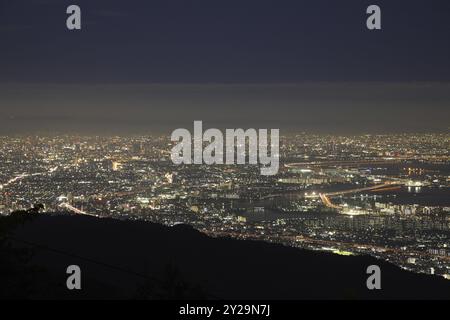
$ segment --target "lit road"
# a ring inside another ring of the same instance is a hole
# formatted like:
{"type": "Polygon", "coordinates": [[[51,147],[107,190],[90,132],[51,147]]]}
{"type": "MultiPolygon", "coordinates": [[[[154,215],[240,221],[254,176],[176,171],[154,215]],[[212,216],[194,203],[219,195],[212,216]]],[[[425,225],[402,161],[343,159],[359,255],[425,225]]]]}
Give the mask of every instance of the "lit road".
{"type": "Polygon", "coordinates": [[[325,206],[335,209],[340,209],[341,207],[333,204],[329,198],[332,197],[340,196],[345,194],[349,194],[362,192],[367,191],[377,191],[382,190],[387,188],[391,190],[393,186],[397,186],[400,184],[397,182],[385,182],[385,183],[368,187],[353,189],[339,191],[335,192],[327,193],[320,193],[319,196],[325,206]]]}
{"type": "MultiPolygon", "coordinates": [[[[367,191],[376,191],[391,190],[394,188],[398,188],[401,184],[398,182],[384,182],[386,183],[371,186],[362,188],[350,189],[340,191],[325,193],[320,193],[318,194],[314,192],[304,196],[307,198],[314,198],[312,199],[320,198],[326,204],[332,202],[328,199],[331,197],[341,196],[341,195],[357,193],[367,191]]],[[[260,198],[261,200],[270,199],[276,197],[283,196],[283,194],[270,194],[260,198]]]]}
{"type": "Polygon", "coordinates": [[[377,189],[381,189],[389,187],[392,187],[393,185],[397,185],[400,183],[396,182],[385,182],[385,183],[367,187],[361,188],[351,189],[334,192],[329,193],[325,193],[325,195],[329,197],[340,196],[340,195],[356,193],[367,191],[372,191],[377,189]]]}
{"type": "Polygon", "coordinates": [[[340,206],[333,204],[330,200],[326,194],[319,194],[320,198],[324,204],[326,206],[330,208],[336,209],[340,209],[340,206]]]}
{"type": "Polygon", "coordinates": [[[99,218],[98,217],[100,216],[92,214],[83,211],[74,207],[67,203],[61,203],[59,206],[62,208],[66,209],[73,212],[77,214],[91,216],[99,218]]]}

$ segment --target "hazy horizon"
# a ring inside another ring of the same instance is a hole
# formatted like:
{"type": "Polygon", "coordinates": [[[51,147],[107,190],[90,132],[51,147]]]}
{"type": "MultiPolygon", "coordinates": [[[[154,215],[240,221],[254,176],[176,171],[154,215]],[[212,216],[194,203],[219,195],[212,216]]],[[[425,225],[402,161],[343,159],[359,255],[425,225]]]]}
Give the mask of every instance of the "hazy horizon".
{"type": "Polygon", "coordinates": [[[395,83],[369,82],[359,83],[306,82],[295,84],[14,84],[0,84],[0,122],[2,135],[29,132],[123,133],[127,134],[156,131],[171,131],[179,127],[191,128],[194,120],[202,120],[207,127],[230,128],[240,127],[279,128],[286,131],[305,131],[329,133],[356,133],[439,132],[448,130],[448,120],[450,116],[450,83],[423,82],[411,83],[395,83]]]}

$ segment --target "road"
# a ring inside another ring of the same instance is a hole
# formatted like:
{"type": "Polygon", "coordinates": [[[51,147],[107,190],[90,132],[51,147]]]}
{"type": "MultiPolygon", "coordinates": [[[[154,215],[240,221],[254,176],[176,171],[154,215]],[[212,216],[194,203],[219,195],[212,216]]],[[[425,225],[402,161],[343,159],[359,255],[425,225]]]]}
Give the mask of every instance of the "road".
{"type": "Polygon", "coordinates": [[[99,216],[97,215],[88,213],[74,207],[67,203],[62,203],[58,206],[60,207],[68,210],[73,212],[77,214],[91,216],[96,217],[98,218],[99,216]]]}
{"type": "Polygon", "coordinates": [[[325,206],[335,209],[341,209],[341,207],[336,205],[331,202],[330,197],[334,197],[339,196],[346,194],[359,193],[359,192],[370,191],[377,191],[382,190],[387,188],[391,190],[393,186],[397,186],[400,184],[397,182],[385,182],[385,183],[368,187],[353,189],[339,191],[335,192],[327,193],[320,193],[319,196],[325,206]]]}

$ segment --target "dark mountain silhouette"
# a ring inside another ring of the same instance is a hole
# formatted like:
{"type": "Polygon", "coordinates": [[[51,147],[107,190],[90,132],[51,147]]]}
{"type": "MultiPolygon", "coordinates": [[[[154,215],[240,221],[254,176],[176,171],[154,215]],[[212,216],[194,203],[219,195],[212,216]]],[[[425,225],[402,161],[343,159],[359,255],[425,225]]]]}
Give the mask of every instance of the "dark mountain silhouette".
{"type": "MultiPolygon", "coordinates": [[[[32,252],[30,260],[10,264],[9,271],[0,277],[9,276],[9,286],[3,286],[2,297],[18,296],[17,287],[22,285],[13,279],[30,279],[30,267],[33,271],[32,281],[23,285],[27,287],[22,296],[29,298],[99,299],[450,299],[450,281],[434,276],[411,273],[385,262],[366,256],[344,257],[326,253],[309,251],[256,241],[248,241],[225,238],[211,238],[185,225],[170,227],[139,221],[122,221],[111,219],[100,219],[84,216],[57,215],[52,216],[35,214],[31,220],[21,224],[3,240],[2,246],[32,252]],[[66,268],[70,265],[79,265],[82,271],[82,291],[70,291],[66,289],[66,268]],[[382,290],[371,291],[366,288],[367,267],[374,264],[380,266],[382,275],[382,290]]],[[[1,225],[8,218],[0,218],[1,225]]],[[[11,251],[6,256],[11,257],[11,251]]]]}

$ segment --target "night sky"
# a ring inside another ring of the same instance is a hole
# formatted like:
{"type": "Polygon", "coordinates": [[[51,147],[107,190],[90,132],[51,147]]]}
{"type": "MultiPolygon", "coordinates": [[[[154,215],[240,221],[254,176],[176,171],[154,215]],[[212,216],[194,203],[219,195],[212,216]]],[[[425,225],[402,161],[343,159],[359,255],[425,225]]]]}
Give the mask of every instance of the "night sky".
{"type": "Polygon", "coordinates": [[[162,0],[130,1],[0,0],[0,134],[29,131],[140,132],[163,129],[170,131],[180,126],[191,127],[194,120],[204,120],[206,126],[231,127],[245,126],[305,130],[320,132],[360,132],[439,131],[448,130],[450,113],[450,0],[398,0],[392,1],[336,0],[226,0],[162,0]],[[69,31],[66,27],[66,7],[71,4],[80,5],[82,12],[82,31],[69,31]],[[382,30],[370,31],[366,28],[366,7],[371,4],[380,5],[382,12],[382,30]]]}

